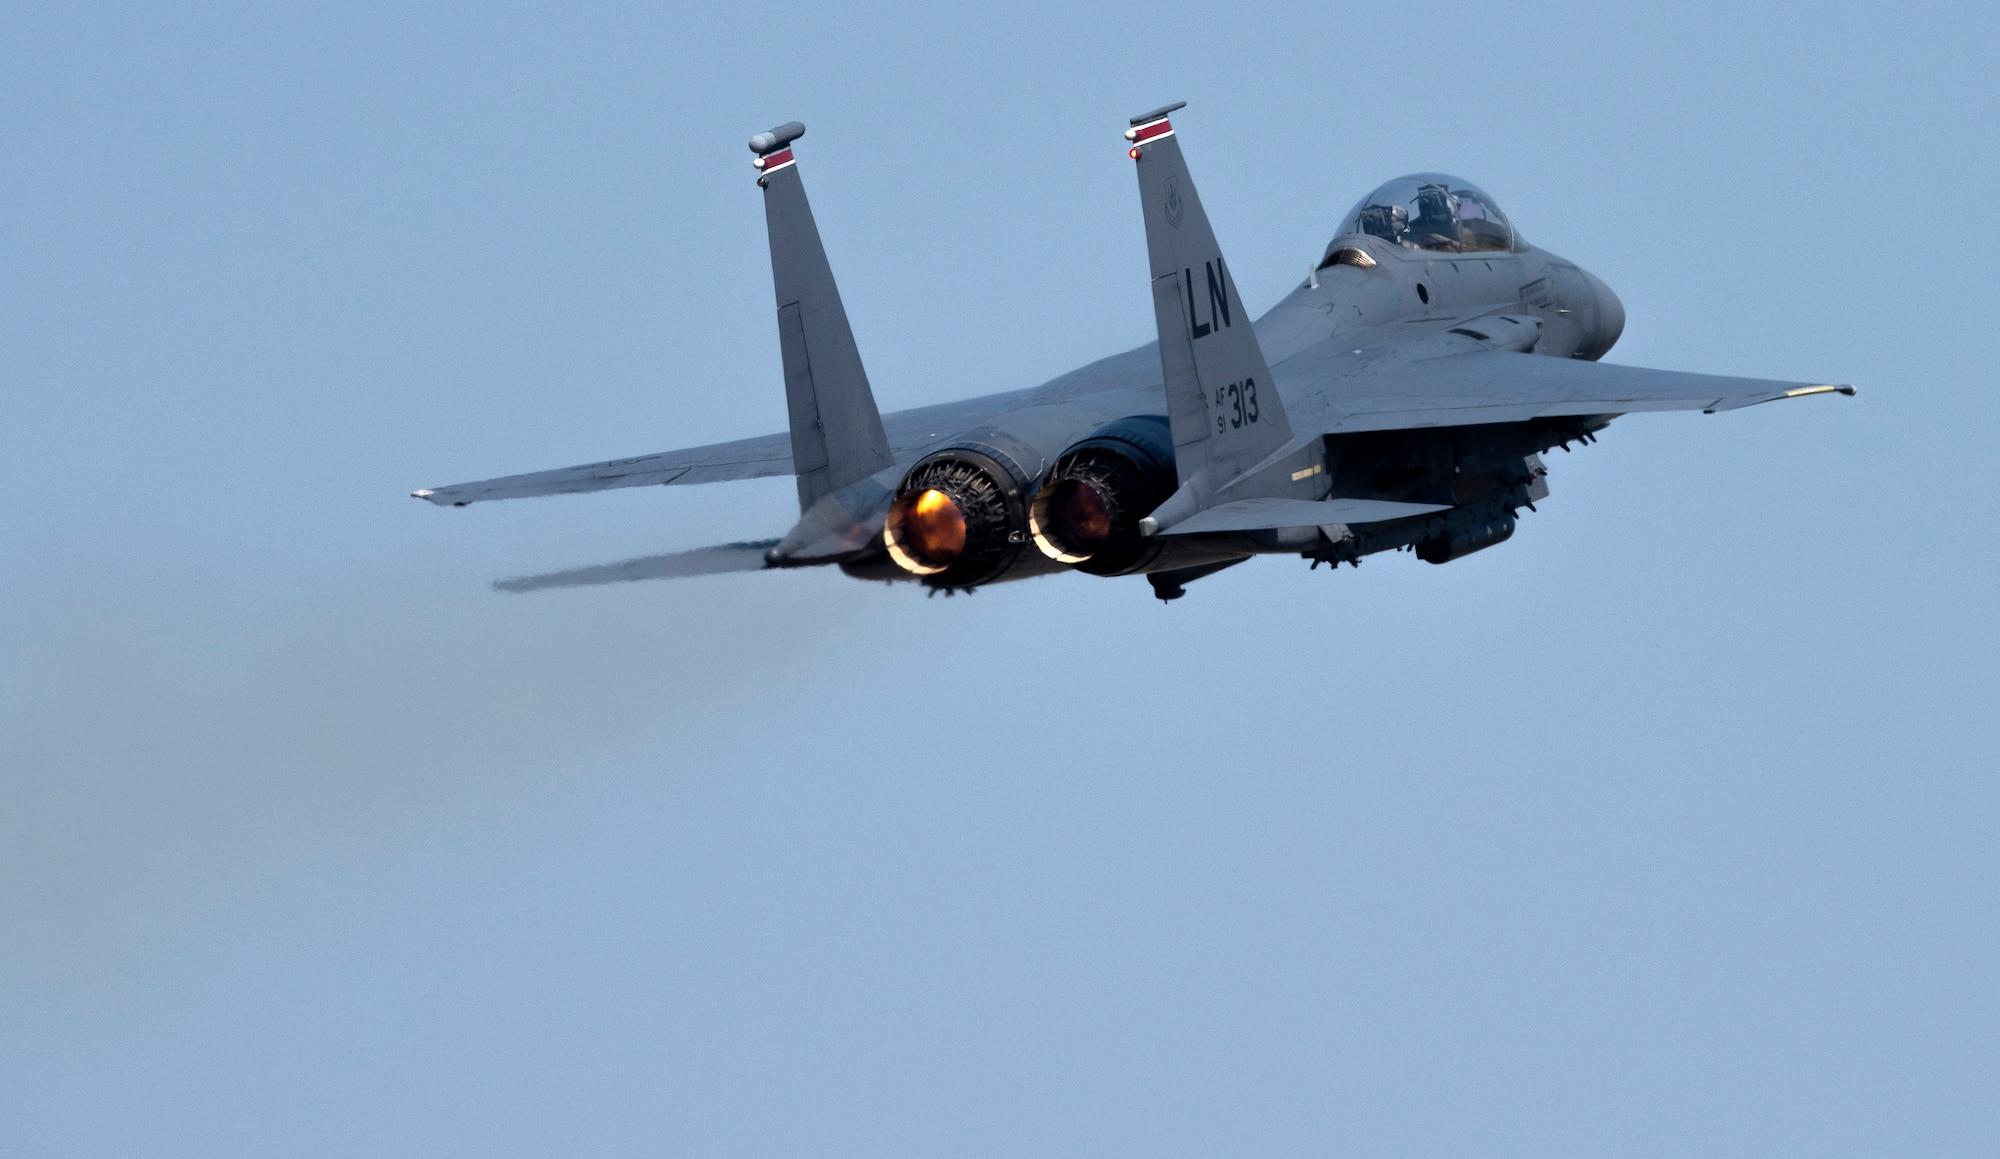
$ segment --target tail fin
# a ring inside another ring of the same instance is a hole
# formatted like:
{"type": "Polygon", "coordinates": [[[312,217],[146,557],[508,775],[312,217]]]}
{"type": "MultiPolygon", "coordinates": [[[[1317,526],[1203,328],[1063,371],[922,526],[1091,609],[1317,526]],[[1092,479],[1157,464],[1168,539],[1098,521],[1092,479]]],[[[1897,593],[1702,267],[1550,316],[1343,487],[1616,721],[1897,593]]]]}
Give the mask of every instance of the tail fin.
{"type": "Polygon", "coordinates": [[[1265,460],[1291,440],[1291,429],[1265,360],[1194,187],[1168,115],[1186,104],[1182,102],[1133,118],[1126,137],[1131,143],[1143,206],[1165,390],[1180,482],[1206,472],[1211,486],[1219,485],[1265,460]]]}
{"type": "Polygon", "coordinates": [[[801,512],[824,496],[869,476],[893,463],[886,435],[794,159],[791,142],[804,134],[805,126],[793,121],[750,139],[764,194],[794,461],[801,512]]]}

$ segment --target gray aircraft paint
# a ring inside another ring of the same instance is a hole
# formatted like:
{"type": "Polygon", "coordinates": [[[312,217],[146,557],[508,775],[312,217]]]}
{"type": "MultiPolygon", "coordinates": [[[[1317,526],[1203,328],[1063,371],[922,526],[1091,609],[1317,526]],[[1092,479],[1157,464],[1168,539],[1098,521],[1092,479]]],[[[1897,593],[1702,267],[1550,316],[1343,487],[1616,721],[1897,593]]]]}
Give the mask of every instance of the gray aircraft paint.
{"type": "Polygon", "coordinates": [[[802,514],[823,498],[893,465],[888,440],[789,146],[805,131],[796,121],[752,140],[760,168],[759,186],[763,188],[789,418],[792,459],[802,514]]]}
{"type": "Polygon", "coordinates": [[[1201,480],[1217,485],[1256,466],[1292,438],[1281,395],[1273,388],[1269,369],[1166,115],[1179,105],[1147,114],[1128,135],[1140,141],[1132,147],[1145,226],[1167,415],[1171,423],[1180,481],[1185,485],[1201,480]]]}
{"type": "MultiPolygon", "coordinates": [[[[1143,566],[1158,594],[1171,599],[1185,582],[1256,554],[1284,553],[1333,564],[1406,547],[1437,563],[1506,539],[1518,511],[1548,493],[1540,452],[1590,437],[1619,414],[1660,410],[1720,411],[1788,397],[1854,390],[1848,386],[1702,375],[1597,363],[1623,330],[1624,310],[1609,287],[1576,265],[1520,241],[1504,251],[1436,252],[1353,231],[1332,239],[1309,278],[1253,323],[1248,321],[1167,117],[1175,105],[1132,120],[1166,127],[1134,142],[1158,324],[1163,339],[1082,367],[1035,388],[878,415],[789,145],[805,131],[795,122],[753,139],[766,204],[790,432],[414,492],[438,506],[645,485],[683,485],[795,473],[802,517],[777,544],[736,544],[504,582],[507,590],[833,563],[863,578],[910,579],[882,554],[882,522],[912,464],[959,448],[996,453],[1022,473],[1030,496],[1077,441],[1127,416],[1166,415],[1172,427],[1178,490],[1141,525],[1157,544],[1143,566]],[[1241,386],[1232,402],[1228,386],[1255,380],[1258,420],[1250,423],[1241,386]]],[[[1065,569],[1031,548],[987,583],[1065,569]]]]}

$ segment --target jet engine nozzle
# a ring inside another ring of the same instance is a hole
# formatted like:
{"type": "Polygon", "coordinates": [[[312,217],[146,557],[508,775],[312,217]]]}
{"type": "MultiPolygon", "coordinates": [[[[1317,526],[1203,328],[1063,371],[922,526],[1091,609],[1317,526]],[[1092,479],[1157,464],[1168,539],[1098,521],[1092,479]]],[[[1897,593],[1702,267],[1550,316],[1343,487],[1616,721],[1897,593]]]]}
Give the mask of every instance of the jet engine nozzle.
{"type": "Polygon", "coordinates": [[[883,541],[890,559],[901,569],[934,587],[963,588],[987,582],[1009,570],[1026,543],[1023,478],[997,457],[960,446],[939,451],[917,462],[905,476],[886,515],[883,541]]]}
{"type": "Polygon", "coordinates": [[[1064,564],[1080,564],[1114,545],[1118,510],[1115,487],[1108,487],[1099,472],[1075,472],[1046,482],[1031,507],[1030,526],[1034,541],[1047,557],[1064,564]]]}
{"type": "Polygon", "coordinates": [[[964,510],[948,492],[933,486],[901,496],[891,507],[885,527],[888,549],[899,566],[919,575],[937,574],[956,563],[964,551],[968,536],[968,524],[964,510]]]}
{"type": "Polygon", "coordinates": [[[1145,563],[1158,547],[1139,533],[1139,521],[1173,493],[1177,482],[1168,420],[1160,416],[1135,416],[1111,422],[1063,452],[1038,492],[1029,512],[1029,532],[1040,551],[1051,559],[1095,575],[1124,575],[1145,563]]]}

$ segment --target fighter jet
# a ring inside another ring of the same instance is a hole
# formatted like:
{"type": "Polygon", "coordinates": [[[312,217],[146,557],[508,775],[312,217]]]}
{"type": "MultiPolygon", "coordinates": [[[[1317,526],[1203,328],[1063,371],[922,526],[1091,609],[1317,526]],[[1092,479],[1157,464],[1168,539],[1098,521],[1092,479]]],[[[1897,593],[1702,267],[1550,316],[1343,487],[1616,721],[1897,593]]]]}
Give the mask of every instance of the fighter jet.
{"type": "Polygon", "coordinates": [[[749,139],[766,214],[790,432],[413,492],[438,506],[652,485],[677,486],[793,474],[801,518],[780,540],[744,542],[496,583],[505,591],[831,564],[854,578],[912,582],[947,594],[1064,570],[1102,577],[1144,575],[1160,600],[1180,598],[1187,583],[1263,554],[1335,565],[1398,549],[1439,565],[1504,542],[1548,490],[1543,453],[1585,443],[1621,414],[1674,410],[1722,411],[1780,399],[1856,390],[1849,385],[1723,377],[1601,363],[1624,329],[1623,304],[1599,278],[1524,239],[1494,200],[1472,183],[1441,173],[1418,173],[1382,184],[1348,213],[1302,283],[1253,321],[1217,243],[1170,118],[1185,101],[1132,117],[1124,135],[1143,210],[1157,340],[1024,390],[880,415],[802,184],[795,145],[806,128],[792,121],[749,139]]]}

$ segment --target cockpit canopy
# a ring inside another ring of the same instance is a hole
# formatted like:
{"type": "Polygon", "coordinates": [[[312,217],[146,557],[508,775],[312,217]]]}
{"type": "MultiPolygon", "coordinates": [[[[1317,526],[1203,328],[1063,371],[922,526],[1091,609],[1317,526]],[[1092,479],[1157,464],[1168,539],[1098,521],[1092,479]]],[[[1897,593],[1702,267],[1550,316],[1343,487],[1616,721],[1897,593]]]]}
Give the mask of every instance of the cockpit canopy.
{"type": "Polygon", "coordinates": [[[1436,173],[1420,173],[1397,178],[1379,187],[1360,202],[1341,224],[1339,234],[1364,234],[1378,237],[1409,249],[1451,253],[1507,251],[1517,248],[1518,240],[1508,219],[1486,193],[1460,178],[1436,173]]]}

